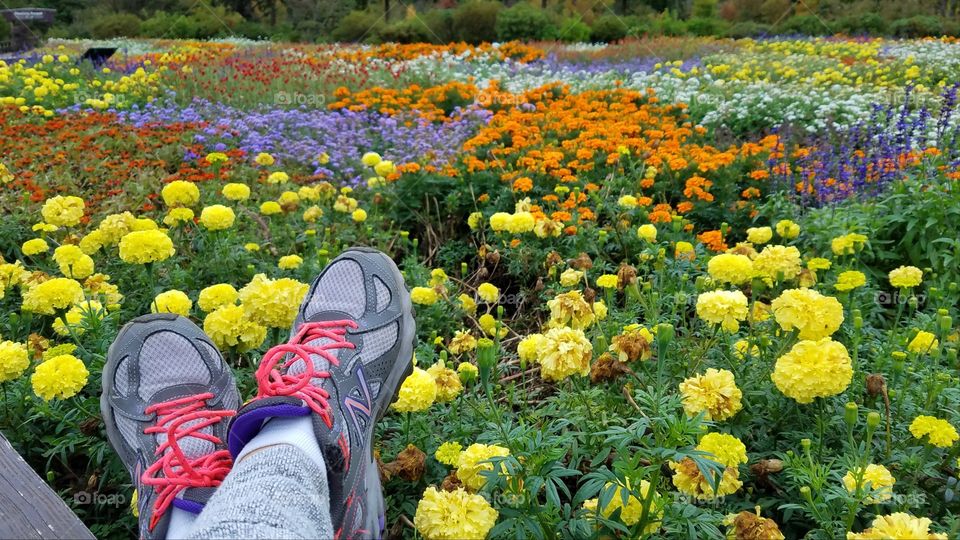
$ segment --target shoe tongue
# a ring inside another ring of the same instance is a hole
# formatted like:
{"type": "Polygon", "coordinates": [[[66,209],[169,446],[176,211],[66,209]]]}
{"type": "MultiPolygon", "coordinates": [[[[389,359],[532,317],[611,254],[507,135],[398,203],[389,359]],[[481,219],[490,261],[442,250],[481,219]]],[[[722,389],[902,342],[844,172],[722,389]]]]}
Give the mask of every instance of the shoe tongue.
{"type": "MultiPolygon", "coordinates": [[[[172,386],[159,391],[152,396],[151,402],[155,403],[175,400],[185,397],[209,392],[209,387],[205,385],[189,384],[172,386]]],[[[194,459],[210,453],[215,450],[215,446],[212,442],[189,435],[179,437],[176,442],[188,459],[194,459]]],[[[176,430],[182,432],[203,421],[202,417],[182,424],[176,430]]],[[[156,434],[157,445],[163,444],[168,438],[166,432],[156,434]]],[[[199,433],[212,434],[215,424],[197,431],[199,433]]],[[[165,451],[172,452],[172,448],[165,451]]]]}

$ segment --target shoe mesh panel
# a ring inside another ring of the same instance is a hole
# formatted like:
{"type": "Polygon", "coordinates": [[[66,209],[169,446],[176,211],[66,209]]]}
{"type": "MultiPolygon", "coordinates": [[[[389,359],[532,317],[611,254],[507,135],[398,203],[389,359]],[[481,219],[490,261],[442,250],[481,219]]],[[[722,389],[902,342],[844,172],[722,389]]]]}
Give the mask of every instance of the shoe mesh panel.
{"type": "Polygon", "coordinates": [[[305,311],[305,317],[308,319],[317,313],[325,311],[342,311],[357,319],[363,316],[366,309],[366,294],[362,270],[359,264],[352,260],[344,259],[333,263],[325,271],[312,295],[305,311]]]}
{"type": "Polygon", "coordinates": [[[396,344],[398,337],[399,323],[395,322],[391,324],[383,327],[363,334],[362,361],[366,364],[379,358],[396,344]]]}
{"type": "Polygon", "coordinates": [[[376,312],[379,313],[383,311],[389,304],[391,300],[391,294],[389,289],[379,277],[374,277],[374,281],[376,296],[376,312]]]}

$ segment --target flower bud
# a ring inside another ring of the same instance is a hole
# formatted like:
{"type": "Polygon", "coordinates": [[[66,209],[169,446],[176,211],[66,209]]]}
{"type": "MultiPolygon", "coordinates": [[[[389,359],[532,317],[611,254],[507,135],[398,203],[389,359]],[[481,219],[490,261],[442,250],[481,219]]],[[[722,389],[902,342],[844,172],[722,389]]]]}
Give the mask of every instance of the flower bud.
{"type": "Polygon", "coordinates": [[[804,450],[809,450],[812,444],[811,439],[807,438],[805,438],[801,440],[801,445],[804,450]]]}
{"type": "Polygon", "coordinates": [[[918,299],[915,295],[911,295],[908,300],[908,304],[911,309],[917,309],[919,303],[918,299]]]}
{"type": "Polygon", "coordinates": [[[852,402],[848,402],[845,407],[844,414],[844,420],[846,424],[852,427],[856,425],[858,420],[858,407],[856,403],[852,402]]]}
{"type": "Polygon", "coordinates": [[[867,425],[871,430],[876,428],[880,424],[881,420],[881,416],[877,411],[872,411],[868,413],[866,421],[867,425]]]}
{"type": "Polygon", "coordinates": [[[656,339],[661,347],[665,347],[674,339],[674,328],[671,324],[665,323],[661,323],[656,326],[656,339]]]}
{"type": "Polygon", "coordinates": [[[941,332],[948,332],[952,327],[952,318],[948,315],[942,315],[939,320],[939,324],[941,332]]]}

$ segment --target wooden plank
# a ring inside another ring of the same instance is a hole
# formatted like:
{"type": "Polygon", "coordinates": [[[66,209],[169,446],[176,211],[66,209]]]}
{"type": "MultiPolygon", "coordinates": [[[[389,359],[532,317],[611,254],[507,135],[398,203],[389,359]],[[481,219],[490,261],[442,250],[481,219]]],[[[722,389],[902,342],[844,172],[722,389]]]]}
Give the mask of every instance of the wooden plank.
{"type": "Polygon", "coordinates": [[[13,448],[7,439],[0,433],[0,538],[33,539],[94,539],[93,535],[67,505],[23,459],[13,448]]]}

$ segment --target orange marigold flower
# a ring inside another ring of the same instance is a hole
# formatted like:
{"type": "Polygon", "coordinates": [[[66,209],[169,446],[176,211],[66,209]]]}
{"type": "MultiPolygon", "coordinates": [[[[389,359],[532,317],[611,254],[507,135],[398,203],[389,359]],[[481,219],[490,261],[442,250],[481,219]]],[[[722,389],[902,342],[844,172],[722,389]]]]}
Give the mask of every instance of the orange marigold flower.
{"type": "Polygon", "coordinates": [[[726,251],[728,247],[723,238],[721,231],[717,230],[713,230],[709,231],[706,231],[697,236],[698,240],[705,244],[711,251],[718,252],[726,251]]]}
{"type": "Polygon", "coordinates": [[[533,182],[530,178],[526,177],[520,177],[513,182],[513,190],[525,193],[529,191],[533,188],[533,182]]]}

